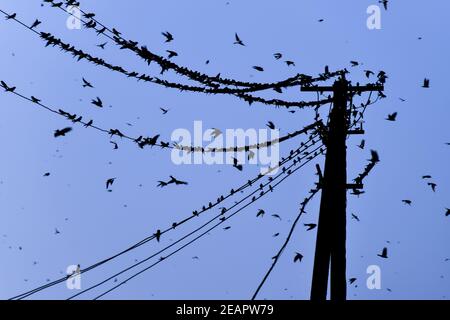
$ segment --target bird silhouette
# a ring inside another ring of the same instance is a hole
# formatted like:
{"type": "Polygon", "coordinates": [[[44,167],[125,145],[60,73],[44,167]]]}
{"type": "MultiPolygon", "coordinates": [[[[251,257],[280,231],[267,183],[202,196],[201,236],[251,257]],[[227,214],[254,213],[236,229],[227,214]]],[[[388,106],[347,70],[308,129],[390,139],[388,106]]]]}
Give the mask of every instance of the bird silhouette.
{"type": "Polygon", "coordinates": [[[82,78],[83,84],[83,88],[89,87],[90,88],[94,88],[90,82],[89,82],[84,78],[82,78]]]}
{"type": "Polygon", "coordinates": [[[168,31],[160,33],[166,38],[165,42],[167,43],[173,41],[174,39],[173,35],[169,32],[168,31]]]}
{"type": "Polygon", "coordinates": [[[104,50],[106,45],[108,44],[108,42],[104,42],[106,43],[99,44],[96,46],[104,50]]]}
{"type": "Polygon", "coordinates": [[[161,110],[163,114],[167,114],[169,111],[169,109],[165,109],[161,107],[160,106],[160,110],[161,110]]]}
{"type": "Polygon", "coordinates": [[[386,120],[391,121],[396,121],[396,118],[398,113],[397,112],[393,112],[395,113],[389,114],[386,119],[386,120]]]}
{"type": "Polygon", "coordinates": [[[354,67],[359,66],[359,62],[355,61],[350,61],[351,66],[354,67]]]}
{"type": "Polygon", "coordinates": [[[374,75],[374,72],[370,70],[366,70],[364,71],[367,78],[370,78],[371,75],[374,75]]]}
{"type": "Polygon", "coordinates": [[[445,216],[450,216],[450,209],[448,208],[446,208],[446,212],[445,216]]]}
{"type": "Polygon", "coordinates": [[[384,9],[387,11],[388,9],[388,0],[379,0],[379,3],[383,4],[384,9]]]}
{"type": "Polygon", "coordinates": [[[412,201],[407,199],[402,200],[403,203],[407,205],[411,205],[412,203],[412,201]]]}
{"type": "Polygon", "coordinates": [[[113,141],[110,141],[111,145],[112,143],[114,147],[114,150],[117,150],[119,148],[117,143],[113,141]]]}
{"type": "Polygon", "coordinates": [[[357,279],[358,278],[351,278],[350,277],[349,282],[350,285],[354,283],[357,279]]]}
{"type": "Polygon", "coordinates": [[[282,58],[282,54],[280,53],[276,53],[273,55],[276,60],[278,60],[282,58]]]}
{"type": "Polygon", "coordinates": [[[170,176],[171,180],[167,183],[170,184],[174,183],[176,185],[188,185],[188,182],[183,181],[179,180],[172,176],[170,176]]]}
{"type": "Polygon", "coordinates": [[[238,45],[245,46],[245,45],[241,39],[239,37],[237,33],[235,33],[235,40],[234,44],[238,45]]]}
{"type": "Polygon", "coordinates": [[[272,214],[272,217],[279,219],[281,221],[282,220],[280,216],[277,214],[272,214]]]}
{"type": "Polygon", "coordinates": [[[317,224],[311,223],[307,223],[309,224],[304,224],[305,227],[307,227],[307,231],[309,231],[315,229],[317,226],[317,224]]]}
{"type": "Polygon", "coordinates": [[[55,130],[54,135],[55,138],[62,137],[66,135],[68,133],[72,131],[72,128],[70,127],[66,127],[66,128],[55,130]]]}
{"type": "Polygon", "coordinates": [[[0,81],[1,86],[4,88],[6,92],[14,92],[16,88],[17,87],[9,87],[4,81],[0,81]]]}
{"type": "Polygon", "coordinates": [[[352,213],[352,215],[351,213],[352,219],[353,219],[359,222],[360,220],[358,216],[352,213]]]}
{"type": "Polygon", "coordinates": [[[425,78],[423,82],[423,83],[422,87],[425,88],[430,88],[430,79],[425,78]]]}
{"type": "Polygon", "coordinates": [[[107,180],[106,183],[106,189],[109,189],[114,183],[116,179],[117,178],[111,178],[107,180]]]}
{"type": "Polygon", "coordinates": [[[437,184],[432,182],[428,182],[430,183],[427,183],[431,188],[434,193],[436,190],[437,184]]]}
{"type": "Polygon", "coordinates": [[[285,62],[288,67],[291,66],[295,66],[295,62],[294,61],[286,60],[285,62]]]}
{"type": "Polygon", "coordinates": [[[430,179],[433,177],[430,175],[424,175],[423,174],[422,179],[430,179]]]}
{"type": "Polygon", "coordinates": [[[55,229],[55,233],[54,231],[55,235],[61,234],[60,233],[60,232],[56,227],[55,229]]]}
{"type": "Polygon", "coordinates": [[[178,53],[174,51],[170,50],[166,50],[166,51],[168,54],[168,59],[170,59],[174,57],[178,56],[178,53]]]}
{"type": "Polygon", "coordinates": [[[8,15],[6,16],[6,20],[15,19],[17,15],[16,13],[12,13],[14,14],[8,15]]]}
{"type": "Polygon", "coordinates": [[[364,149],[365,145],[365,140],[363,139],[358,146],[360,149],[364,149]]]}
{"type": "Polygon", "coordinates": [[[293,260],[295,264],[296,261],[297,262],[301,262],[303,258],[303,255],[300,253],[296,252],[293,260]]]}
{"type": "Polygon", "coordinates": [[[387,249],[388,248],[384,247],[381,254],[376,254],[380,257],[386,259],[388,258],[387,253],[387,249]]]}
{"type": "Polygon", "coordinates": [[[239,164],[237,159],[235,158],[233,158],[233,167],[240,171],[244,170],[243,169],[243,168],[242,164],[239,164]]]}
{"type": "Polygon", "coordinates": [[[253,69],[258,70],[256,71],[263,72],[264,71],[263,67],[257,66],[253,66],[253,69]]]}
{"type": "Polygon", "coordinates": [[[33,96],[31,96],[31,99],[33,103],[39,104],[41,101],[41,100],[33,96]]]}
{"type": "Polygon", "coordinates": [[[265,215],[265,211],[263,209],[259,209],[256,215],[256,217],[263,217],[265,215]]]}
{"type": "Polygon", "coordinates": [[[98,97],[94,100],[94,98],[91,102],[91,104],[92,104],[100,108],[103,108],[103,104],[102,100],[98,97]]]}
{"type": "Polygon", "coordinates": [[[35,28],[39,25],[41,24],[41,20],[40,22],[37,18],[30,27],[30,29],[34,29],[35,28]]]}
{"type": "Polygon", "coordinates": [[[274,130],[275,130],[276,126],[275,125],[272,121],[268,121],[268,123],[266,125],[269,129],[274,130]]]}
{"type": "Polygon", "coordinates": [[[50,172],[48,172],[43,175],[45,177],[49,177],[50,176],[50,172]]]}
{"type": "Polygon", "coordinates": [[[161,230],[158,229],[154,235],[158,243],[160,241],[161,233],[162,235],[161,230]]]}
{"type": "Polygon", "coordinates": [[[84,127],[88,128],[89,127],[93,125],[93,120],[91,120],[85,124],[84,127]]]}

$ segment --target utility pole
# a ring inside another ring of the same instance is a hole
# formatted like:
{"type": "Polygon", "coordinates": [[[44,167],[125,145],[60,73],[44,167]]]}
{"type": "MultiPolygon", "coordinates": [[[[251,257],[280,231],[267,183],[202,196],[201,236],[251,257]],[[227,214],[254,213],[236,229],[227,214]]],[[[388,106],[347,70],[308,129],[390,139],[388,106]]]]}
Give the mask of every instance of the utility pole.
{"type": "MultiPolygon", "coordinates": [[[[320,86],[302,87],[300,91],[313,92],[333,92],[333,107],[330,114],[328,129],[322,136],[323,141],[327,148],[323,178],[321,178],[322,195],[321,199],[312,282],[311,293],[311,300],[326,300],[330,274],[330,299],[339,301],[346,299],[346,215],[346,199],[347,189],[362,189],[364,185],[347,184],[346,151],[346,140],[348,134],[363,134],[364,130],[349,130],[350,113],[347,105],[353,93],[359,93],[369,91],[380,91],[384,90],[383,86],[374,85],[360,86],[351,86],[343,76],[331,86],[320,86]]],[[[318,168],[319,177],[321,175],[320,168],[318,168]]]]}

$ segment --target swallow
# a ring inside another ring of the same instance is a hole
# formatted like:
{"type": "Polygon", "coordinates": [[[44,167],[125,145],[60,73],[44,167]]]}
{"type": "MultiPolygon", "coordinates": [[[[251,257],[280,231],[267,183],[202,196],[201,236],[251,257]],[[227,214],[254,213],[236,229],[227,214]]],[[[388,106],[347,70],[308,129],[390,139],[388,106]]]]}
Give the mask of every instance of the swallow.
{"type": "Polygon", "coordinates": [[[349,282],[350,285],[354,283],[357,279],[358,278],[351,278],[350,277],[349,282]]]}
{"type": "Polygon", "coordinates": [[[279,219],[281,221],[282,220],[280,216],[277,214],[272,214],[272,217],[279,219]]]}
{"type": "Polygon", "coordinates": [[[161,230],[158,229],[154,235],[158,243],[160,241],[161,233],[162,235],[161,230]]]}
{"type": "Polygon", "coordinates": [[[82,78],[83,83],[82,87],[83,85],[83,88],[89,87],[90,88],[94,88],[90,82],[89,82],[84,78],[82,78]]]}
{"type": "Polygon", "coordinates": [[[411,206],[412,202],[411,200],[406,199],[401,201],[403,202],[403,203],[407,205],[411,206]]]}
{"type": "Polygon", "coordinates": [[[37,98],[33,96],[31,96],[31,99],[33,103],[34,103],[38,104],[42,101],[37,98]]]}
{"type": "Polygon", "coordinates": [[[358,216],[352,213],[351,215],[353,220],[354,219],[359,222],[360,220],[358,216]]]}
{"type": "Polygon", "coordinates": [[[256,217],[263,217],[265,215],[265,211],[263,209],[259,209],[256,215],[256,217]]]}
{"type": "Polygon", "coordinates": [[[237,159],[235,158],[233,158],[233,168],[234,166],[237,170],[242,171],[243,169],[243,168],[242,164],[239,164],[237,159]]]}
{"type": "Polygon", "coordinates": [[[445,216],[450,216],[450,209],[448,208],[446,208],[446,212],[445,216]]]}
{"type": "Polygon", "coordinates": [[[237,33],[235,33],[235,40],[234,44],[238,45],[245,46],[245,45],[241,39],[239,37],[237,33]]]}
{"type": "Polygon", "coordinates": [[[113,141],[110,141],[111,145],[112,143],[114,147],[114,150],[117,150],[119,148],[117,143],[113,141]]]}
{"type": "Polygon", "coordinates": [[[282,54],[280,53],[276,53],[273,55],[276,60],[278,60],[282,58],[282,54]]]}
{"type": "Polygon", "coordinates": [[[288,67],[291,66],[295,66],[295,62],[294,61],[286,60],[285,62],[288,67]]]}
{"type": "Polygon", "coordinates": [[[258,66],[253,66],[252,68],[260,72],[263,72],[264,70],[262,67],[258,66]]]}
{"type": "Polygon", "coordinates": [[[170,58],[174,57],[178,56],[178,53],[174,51],[170,50],[166,50],[166,51],[168,54],[168,59],[172,59],[170,58]]]}
{"type": "Polygon", "coordinates": [[[389,114],[388,115],[386,119],[386,120],[391,121],[396,121],[396,118],[398,113],[397,112],[393,112],[395,113],[389,114]]]}
{"type": "Polygon", "coordinates": [[[223,132],[219,129],[215,128],[213,128],[211,134],[211,136],[215,139],[221,135],[222,133],[223,132]]]}
{"type": "Polygon", "coordinates": [[[106,43],[99,44],[96,46],[104,50],[106,45],[108,44],[108,42],[104,42],[106,43]]]}
{"type": "Polygon", "coordinates": [[[168,113],[169,111],[169,109],[165,109],[161,107],[160,110],[162,111],[162,115],[163,113],[164,115],[168,113]]]}
{"type": "Polygon", "coordinates": [[[309,231],[314,229],[318,226],[317,225],[313,223],[308,223],[310,224],[304,224],[305,227],[307,227],[307,231],[309,231]]]}
{"type": "Polygon", "coordinates": [[[384,9],[387,11],[388,9],[388,0],[379,0],[379,3],[383,4],[384,9]]]}
{"type": "Polygon", "coordinates": [[[58,130],[55,130],[54,135],[55,138],[61,137],[66,135],[68,133],[72,131],[72,128],[70,127],[66,127],[66,128],[58,130]]]}
{"type": "Polygon", "coordinates": [[[369,70],[366,70],[364,71],[367,78],[370,78],[371,75],[375,75],[373,71],[369,70]]]}
{"type": "Polygon", "coordinates": [[[42,23],[41,22],[41,21],[37,20],[39,19],[36,19],[31,26],[30,29],[34,29],[35,28],[42,23]]]}
{"type": "Polygon", "coordinates": [[[103,108],[103,104],[102,100],[98,97],[94,100],[95,99],[91,100],[91,104],[92,104],[100,108],[103,108]]]}
{"type": "Polygon", "coordinates": [[[93,124],[93,120],[91,120],[85,124],[84,127],[87,128],[92,126],[93,124]]]}
{"type": "Polygon", "coordinates": [[[424,175],[423,174],[422,179],[430,179],[433,177],[430,175],[424,175]]]}
{"type": "Polygon", "coordinates": [[[270,129],[272,130],[276,130],[274,129],[276,128],[274,123],[271,121],[267,121],[269,122],[265,125],[270,129]]]}
{"type": "Polygon", "coordinates": [[[351,66],[354,67],[359,66],[359,62],[355,61],[350,61],[351,66]]]}
{"type": "Polygon", "coordinates": [[[383,249],[381,254],[376,254],[380,257],[386,259],[388,258],[387,253],[387,249],[386,247],[384,248],[383,249]]]}
{"type": "Polygon", "coordinates": [[[303,258],[303,255],[300,253],[296,252],[294,258],[294,263],[297,262],[301,262],[303,258]]]}
{"type": "Polygon", "coordinates": [[[430,80],[426,78],[425,78],[423,82],[422,88],[430,88],[430,80]]]}
{"type": "Polygon", "coordinates": [[[435,183],[430,182],[428,183],[427,183],[431,188],[434,193],[436,190],[437,184],[435,183]]]}
{"type": "Polygon", "coordinates": [[[16,88],[17,87],[9,87],[4,81],[0,81],[1,86],[4,88],[6,92],[14,92],[16,88]]]}
{"type": "Polygon", "coordinates": [[[111,178],[107,180],[106,183],[106,189],[109,189],[114,183],[116,179],[117,178],[111,178]]]}
{"type": "Polygon", "coordinates": [[[365,145],[365,140],[363,139],[358,146],[360,149],[364,149],[365,145]]]}
{"type": "Polygon", "coordinates": [[[160,33],[166,38],[166,42],[165,40],[166,43],[170,42],[174,40],[173,35],[169,32],[168,31],[160,33]]]}
{"type": "Polygon", "coordinates": [[[48,172],[43,175],[45,177],[49,177],[50,175],[50,173],[48,172]]]}
{"type": "Polygon", "coordinates": [[[16,13],[12,13],[14,14],[8,15],[6,16],[6,20],[15,19],[17,15],[16,13]]]}

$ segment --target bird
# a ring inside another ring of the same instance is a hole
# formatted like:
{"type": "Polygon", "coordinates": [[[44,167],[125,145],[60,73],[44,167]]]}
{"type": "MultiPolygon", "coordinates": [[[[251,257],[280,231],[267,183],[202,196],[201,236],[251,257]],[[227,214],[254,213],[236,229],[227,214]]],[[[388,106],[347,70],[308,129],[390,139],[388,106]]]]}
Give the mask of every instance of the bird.
{"type": "Polygon", "coordinates": [[[163,114],[167,114],[169,111],[169,109],[165,109],[161,107],[160,106],[160,110],[161,110],[163,114]]]}
{"type": "Polygon", "coordinates": [[[88,128],[89,127],[93,125],[93,120],[91,120],[85,124],[84,127],[88,128]]]}
{"type": "Polygon", "coordinates": [[[370,78],[371,75],[374,75],[374,72],[370,70],[366,70],[364,71],[367,78],[370,78]]]}
{"type": "Polygon", "coordinates": [[[49,177],[50,176],[50,172],[48,172],[43,175],[45,177],[49,177]]]}
{"type": "Polygon", "coordinates": [[[286,60],[285,62],[287,66],[295,66],[295,62],[294,61],[286,60]]]}
{"type": "Polygon", "coordinates": [[[178,53],[174,51],[170,50],[166,50],[166,51],[169,55],[168,54],[168,59],[172,59],[170,58],[174,57],[178,56],[178,53]]]}
{"type": "Polygon", "coordinates": [[[41,22],[41,21],[37,20],[39,19],[36,19],[31,26],[30,29],[34,29],[35,28],[42,23],[41,22]]]}
{"type": "Polygon", "coordinates": [[[272,236],[274,237],[278,237],[280,234],[281,233],[276,233],[272,236]]]}
{"type": "Polygon", "coordinates": [[[103,108],[103,104],[102,100],[98,97],[94,100],[95,99],[91,100],[91,104],[92,104],[100,108],[103,108]]]}
{"type": "Polygon", "coordinates": [[[237,33],[235,33],[235,40],[234,44],[238,45],[245,46],[245,45],[241,39],[239,37],[237,33]]]}
{"type": "Polygon", "coordinates": [[[33,96],[31,96],[31,99],[33,103],[35,103],[39,104],[41,101],[41,100],[33,96]]]}
{"type": "Polygon", "coordinates": [[[259,209],[256,215],[256,217],[263,217],[265,213],[266,212],[262,209],[259,209]]]}
{"type": "Polygon", "coordinates": [[[220,129],[214,128],[213,127],[211,134],[211,136],[215,139],[222,134],[222,131],[220,129]]]}
{"type": "Polygon", "coordinates": [[[277,214],[272,214],[272,217],[279,219],[281,221],[282,220],[280,216],[277,214]]]}
{"type": "Polygon", "coordinates": [[[358,66],[359,64],[359,62],[355,61],[350,61],[351,66],[354,67],[358,66]]]}
{"type": "Polygon", "coordinates": [[[119,148],[117,143],[113,141],[110,141],[111,145],[112,143],[114,147],[114,150],[117,150],[119,148]]]}
{"type": "Polygon", "coordinates": [[[446,212],[445,216],[450,216],[450,209],[448,208],[446,208],[446,212]]]}
{"type": "Polygon", "coordinates": [[[437,184],[432,182],[428,182],[430,183],[427,183],[431,188],[434,193],[436,190],[437,184]]]}
{"type": "Polygon", "coordinates": [[[294,258],[294,263],[297,262],[301,262],[303,258],[303,255],[300,253],[296,252],[294,258]]]}
{"type": "Polygon", "coordinates": [[[188,185],[188,182],[179,180],[172,176],[170,176],[171,180],[167,183],[170,184],[174,183],[176,185],[188,185]]]}
{"type": "Polygon", "coordinates": [[[266,125],[269,129],[274,130],[276,129],[274,128],[276,128],[274,123],[272,121],[268,121],[266,125]]]}
{"type": "Polygon", "coordinates": [[[160,241],[161,233],[162,235],[161,230],[158,229],[154,235],[158,243],[160,241]]]}
{"type": "Polygon", "coordinates": [[[350,278],[349,280],[349,284],[353,284],[357,279],[358,278],[350,278]]]}
{"type": "Polygon", "coordinates": [[[319,19],[318,22],[323,22],[325,20],[323,19],[319,19]]]}
{"type": "Polygon", "coordinates": [[[365,145],[365,140],[363,139],[358,146],[360,149],[364,149],[365,145]]]}
{"type": "Polygon", "coordinates": [[[412,201],[407,199],[401,201],[403,202],[403,203],[407,205],[411,205],[412,203],[412,201]]]}
{"type": "Polygon", "coordinates": [[[68,133],[72,131],[72,128],[70,127],[66,127],[66,128],[55,130],[54,135],[55,139],[56,138],[64,136],[68,133]]]}
{"type": "Polygon", "coordinates": [[[380,257],[386,259],[388,258],[387,253],[387,249],[388,248],[384,247],[381,254],[376,254],[380,257]]]}
{"type": "Polygon", "coordinates": [[[430,175],[424,175],[423,174],[422,179],[430,179],[433,177],[430,175]]]}
{"type": "Polygon", "coordinates": [[[83,83],[82,87],[83,85],[83,88],[89,87],[90,88],[94,88],[90,82],[89,82],[84,78],[82,78],[83,83]]]}
{"type": "Polygon", "coordinates": [[[423,82],[422,88],[430,88],[430,79],[425,78],[423,82]]]}
{"type": "Polygon", "coordinates": [[[237,170],[242,171],[243,169],[243,168],[242,164],[239,164],[237,159],[235,158],[233,158],[233,168],[234,166],[237,170]]]}
{"type": "Polygon", "coordinates": [[[166,42],[165,40],[166,43],[170,42],[174,40],[173,35],[169,32],[168,31],[160,33],[166,38],[166,42]]]}
{"type": "Polygon", "coordinates": [[[158,181],[157,187],[161,187],[161,188],[166,186],[169,184],[166,182],[162,181],[158,181]]]}
{"type": "Polygon", "coordinates": [[[16,13],[12,13],[14,14],[8,15],[6,16],[6,20],[15,19],[17,15],[16,13]]]}
{"type": "Polygon", "coordinates": [[[388,115],[386,119],[386,120],[391,121],[396,121],[396,118],[398,113],[397,112],[393,112],[395,113],[389,114],[388,115]]]}
{"type": "Polygon", "coordinates": [[[4,81],[0,81],[1,86],[4,88],[6,92],[14,92],[16,88],[17,87],[9,87],[4,81]]]}
{"type": "Polygon", "coordinates": [[[307,227],[307,231],[313,230],[313,229],[317,227],[317,224],[311,223],[307,223],[309,224],[304,224],[305,227],[307,227]]]}
{"type": "Polygon", "coordinates": [[[61,234],[60,233],[60,232],[56,227],[55,229],[55,233],[54,231],[55,235],[61,234]]]}
{"type": "Polygon", "coordinates": [[[106,189],[109,189],[114,183],[116,179],[117,178],[111,178],[107,180],[106,183],[106,189]]]}
{"type": "Polygon", "coordinates": [[[276,60],[278,60],[282,58],[282,54],[280,53],[276,53],[273,55],[276,60]]]}
{"type": "Polygon", "coordinates": [[[359,222],[360,220],[358,216],[352,213],[351,215],[353,220],[354,219],[359,222]]]}
{"type": "Polygon", "coordinates": [[[263,72],[264,71],[263,67],[257,66],[253,66],[253,69],[258,70],[256,71],[263,72]]]}
{"type": "Polygon", "coordinates": [[[379,3],[383,4],[384,9],[387,11],[388,9],[388,0],[379,0],[379,3]]]}
{"type": "Polygon", "coordinates": [[[99,44],[96,46],[104,50],[106,45],[108,44],[108,42],[104,42],[106,43],[99,44]]]}

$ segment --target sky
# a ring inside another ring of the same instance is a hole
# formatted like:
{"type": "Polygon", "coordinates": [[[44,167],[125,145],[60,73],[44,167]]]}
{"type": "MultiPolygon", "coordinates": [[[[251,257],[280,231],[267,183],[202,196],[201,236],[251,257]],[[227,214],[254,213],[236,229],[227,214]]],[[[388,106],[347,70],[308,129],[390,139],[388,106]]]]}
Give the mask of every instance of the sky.
{"type": "MultiPolygon", "coordinates": [[[[447,15],[450,4],[444,1],[390,1],[388,11],[381,10],[381,30],[368,30],[366,8],[378,2],[373,0],[231,1],[130,1],[82,0],[81,9],[95,13],[98,20],[121,31],[126,38],[138,41],[162,56],[168,49],[179,52],[174,62],[205,73],[251,82],[273,82],[301,73],[318,76],[327,64],[333,70],[348,68],[351,82],[367,83],[363,70],[385,71],[389,77],[385,87],[386,97],[368,108],[365,117],[365,135],[348,138],[348,180],[362,172],[372,149],[378,152],[381,160],[365,181],[365,195],[347,197],[347,278],[358,278],[348,289],[348,299],[449,299],[450,293],[450,248],[450,216],[445,216],[449,203],[449,95],[445,79],[450,69],[447,15]],[[375,265],[381,269],[381,288],[372,290],[366,287],[367,267],[375,265]],[[421,176],[430,174],[437,187],[434,193],[421,176]],[[172,32],[175,40],[166,45],[161,32],[172,32]],[[235,32],[245,41],[246,47],[233,45],[235,32]],[[397,122],[385,121],[387,115],[398,111],[397,122]],[[432,80],[430,89],[421,88],[424,77],[432,80]],[[387,246],[389,259],[376,256],[387,246]],[[362,138],[367,141],[364,151],[357,147],[362,138]],[[264,66],[264,73],[251,69],[254,65],[264,66]],[[281,60],[273,59],[276,52],[284,53],[281,60]],[[402,203],[403,198],[412,200],[411,207],[402,203]],[[296,65],[289,67],[282,60],[292,60],[296,65]],[[352,59],[363,64],[351,68],[352,59]],[[352,212],[360,218],[359,222],[349,217],[352,212]]],[[[120,148],[114,151],[108,136],[77,126],[66,137],[54,139],[53,131],[71,125],[65,120],[11,94],[0,93],[0,245],[0,299],[6,299],[62,277],[69,265],[89,266],[170,225],[259,174],[257,165],[245,165],[242,173],[229,165],[177,165],[172,162],[170,151],[157,148],[138,149],[133,143],[115,138],[120,148]],[[168,180],[170,175],[190,183],[186,186],[156,187],[158,180],[168,180]],[[116,177],[111,193],[105,190],[105,180],[116,177]]],[[[160,134],[167,141],[176,128],[193,131],[194,121],[202,121],[203,128],[237,129],[264,129],[268,121],[274,121],[281,135],[301,129],[314,121],[314,111],[307,109],[291,114],[282,108],[248,103],[231,96],[188,93],[139,82],[84,61],[78,62],[56,48],[45,48],[41,39],[18,23],[0,18],[0,79],[16,87],[18,92],[39,97],[43,103],[91,118],[104,128],[118,128],[132,136],[160,134]],[[103,110],[92,106],[90,101],[98,96],[105,102],[103,110]],[[82,77],[90,81],[95,88],[82,88],[82,77]],[[160,108],[170,109],[164,116],[160,108]]],[[[324,164],[321,156],[285,180],[275,191],[242,211],[220,227],[101,299],[250,299],[283,242],[303,200],[316,181],[314,163],[324,164]],[[266,210],[264,218],[255,218],[259,209],[266,210]]],[[[258,296],[262,299],[309,299],[317,228],[308,232],[302,223],[317,223],[320,193],[310,203],[283,255],[258,296]],[[305,256],[300,264],[292,262],[296,251],[305,256]]],[[[117,49],[110,40],[104,51],[95,46],[106,41],[89,30],[73,30],[66,28],[67,14],[37,1],[0,0],[1,9],[30,24],[37,18],[43,22],[36,30],[46,31],[90,53],[131,70],[157,75],[160,69],[141,60],[129,51],[117,49]]],[[[81,276],[82,290],[169,245],[219,212],[215,209],[162,237],[160,243],[153,241],[81,276]]],[[[64,299],[76,293],[63,283],[30,297],[34,299],[64,299]]],[[[267,92],[264,97],[280,97],[293,101],[315,101],[315,95],[293,88],[282,94],[267,92]]],[[[302,135],[279,146],[282,157],[306,138],[302,135]]],[[[79,298],[91,299],[117,284],[110,281],[79,298]]],[[[149,262],[116,278],[118,282],[151,263],[149,262]]],[[[191,83],[168,72],[167,80],[191,83]]]]}

